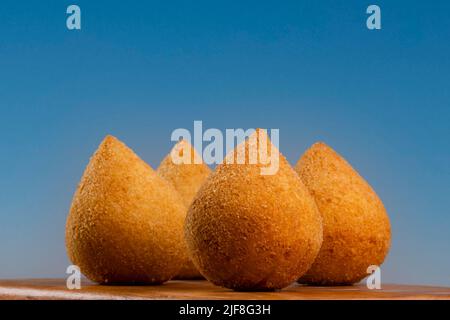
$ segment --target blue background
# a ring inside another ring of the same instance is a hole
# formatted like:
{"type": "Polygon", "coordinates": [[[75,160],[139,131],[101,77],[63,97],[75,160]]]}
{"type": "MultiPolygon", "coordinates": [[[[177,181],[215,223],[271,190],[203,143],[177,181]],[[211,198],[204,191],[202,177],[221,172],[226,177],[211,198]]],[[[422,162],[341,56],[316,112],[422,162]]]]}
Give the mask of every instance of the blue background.
{"type": "Polygon", "coordinates": [[[112,134],[124,141],[155,168],[171,147],[170,134],[176,128],[192,129],[194,120],[203,120],[204,128],[280,128],[281,150],[292,163],[315,141],[323,140],[343,155],[371,184],[384,202],[391,218],[393,237],[392,250],[382,269],[382,281],[387,282],[450,285],[450,126],[450,12],[449,1],[234,1],[73,1],[82,9],[82,31],[68,31],[66,26],[67,1],[8,1],[0,2],[0,278],[27,277],[63,277],[68,264],[64,244],[65,221],[73,193],[89,158],[105,135],[112,134]],[[382,31],[369,31],[366,27],[366,6],[376,3],[382,8],[382,31]]]}

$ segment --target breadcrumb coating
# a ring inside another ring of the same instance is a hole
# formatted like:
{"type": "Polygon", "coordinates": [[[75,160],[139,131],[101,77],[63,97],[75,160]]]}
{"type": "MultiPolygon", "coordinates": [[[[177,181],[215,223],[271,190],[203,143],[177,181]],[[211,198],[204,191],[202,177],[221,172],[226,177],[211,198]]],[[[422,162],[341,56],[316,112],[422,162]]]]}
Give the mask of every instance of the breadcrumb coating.
{"type": "Polygon", "coordinates": [[[79,266],[83,274],[91,280],[102,284],[117,283],[139,283],[160,284],[172,278],[178,271],[187,258],[183,238],[183,227],[185,215],[185,208],[179,195],[166,181],[161,178],[127,146],[112,136],[107,136],[103,141],[89,162],[74,197],[66,225],[66,244],[68,256],[74,264],[79,266]]]}
{"type": "Polygon", "coordinates": [[[370,186],[351,166],[348,162],[327,145],[323,143],[316,143],[302,155],[295,168],[304,183],[310,191],[316,202],[323,219],[323,243],[319,254],[311,268],[298,282],[319,285],[343,285],[356,283],[367,276],[367,268],[371,265],[381,265],[389,251],[391,236],[389,219],[383,204],[375,192],[370,186]]]}

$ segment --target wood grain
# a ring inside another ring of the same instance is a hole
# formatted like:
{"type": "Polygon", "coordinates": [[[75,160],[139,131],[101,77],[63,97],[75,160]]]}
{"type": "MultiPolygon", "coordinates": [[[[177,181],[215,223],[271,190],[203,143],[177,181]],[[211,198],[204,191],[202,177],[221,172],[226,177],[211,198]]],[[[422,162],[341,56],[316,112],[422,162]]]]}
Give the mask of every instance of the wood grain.
{"type": "Polygon", "coordinates": [[[0,280],[0,299],[31,299],[42,300],[69,299],[73,300],[112,299],[191,299],[195,300],[222,299],[232,300],[237,299],[286,300],[297,299],[301,300],[334,299],[344,300],[349,299],[398,299],[402,300],[419,299],[443,299],[450,300],[450,288],[425,286],[398,285],[386,284],[379,290],[370,290],[363,285],[336,287],[312,287],[294,284],[284,290],[273,292],[236,292],[215,286],[206,281],[170,281],[163,285],[157,286],[102,286],[86,281],[82,281],[82,290],[67,290],[64,279],[32,279],[30,280],[0,280]]]}

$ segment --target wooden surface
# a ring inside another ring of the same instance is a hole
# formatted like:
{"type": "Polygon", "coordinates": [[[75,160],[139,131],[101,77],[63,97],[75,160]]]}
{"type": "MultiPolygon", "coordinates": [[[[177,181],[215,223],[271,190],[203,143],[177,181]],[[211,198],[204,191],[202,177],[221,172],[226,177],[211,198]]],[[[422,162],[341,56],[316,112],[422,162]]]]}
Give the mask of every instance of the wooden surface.
{"type": "Polygon", "coordinates": [[[84,281],[81,290],[67,290],[63,279],[34,279],[32,280],[0,280],[0,299],[199,299],[287,299],[399,299],[450,299],[450,288],[425,286],[393,285],[386,284],[379,290],[368,290],[365,285],[338,287],[311,287],[295,284],[280,291],[272,292],[236,292],[215,286],[205,281],[172,281],[160,286],[102,286],[84,281]]]}

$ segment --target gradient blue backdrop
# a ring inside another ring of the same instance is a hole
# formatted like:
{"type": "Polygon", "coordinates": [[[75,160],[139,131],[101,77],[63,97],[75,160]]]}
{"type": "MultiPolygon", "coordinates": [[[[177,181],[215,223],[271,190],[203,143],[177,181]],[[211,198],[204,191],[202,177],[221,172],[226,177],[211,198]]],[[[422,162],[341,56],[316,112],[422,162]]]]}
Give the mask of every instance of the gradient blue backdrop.
{"type": "Polygon", "coordinates": [[[370,182],[384,202],[391,218],[393,237],[392,249],[382,270],[383,281],[450,285],[450,127],[450,1],[444,1],[148,1],[8,1],[0,2],[0,278],[25,277],[63,277],[68,263],[64,246],[64,226],[72,195],[90,156],[106,134],[117,135],[155,168],[171,147],[170,136],[173,129],[183,127],[191,129],[194,120],[204,120],[204,127],[229,128],[267,127],[280,129],[281,149],[292,163],[315,141],[322,140],[334,147],[370,182]],[[82,31],[67,31],[65,24],[67,6],[74,2],[82,8],[82,31]],[[369,31],[365,26],[367,6],[374,3],[382,7],[382,31],[369,31]]]}

